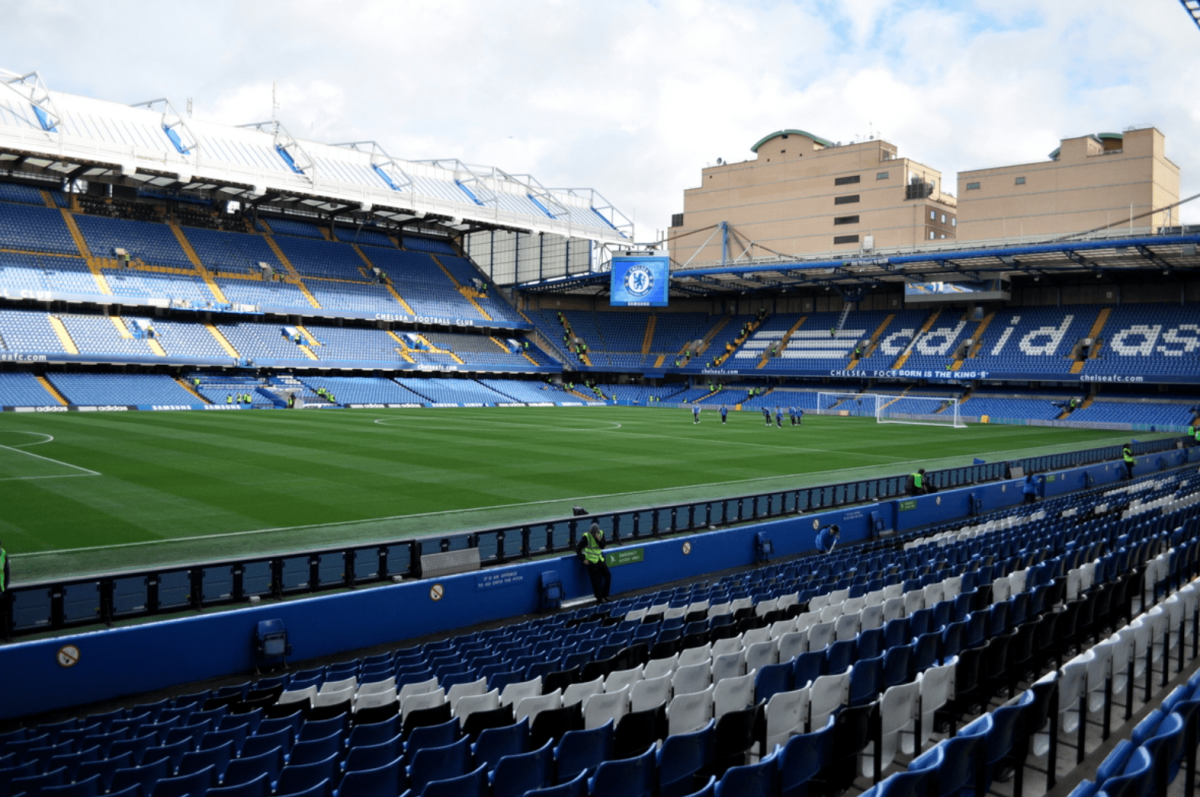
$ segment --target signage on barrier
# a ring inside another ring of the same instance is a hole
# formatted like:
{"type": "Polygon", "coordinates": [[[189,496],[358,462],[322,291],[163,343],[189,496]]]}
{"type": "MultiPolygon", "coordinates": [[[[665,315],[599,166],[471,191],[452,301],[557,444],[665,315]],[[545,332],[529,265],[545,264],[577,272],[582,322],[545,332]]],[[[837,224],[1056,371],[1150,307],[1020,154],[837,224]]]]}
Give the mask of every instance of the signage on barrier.
{"type": "Polygon", "coordinates": [[[434,602],[441,600],[444,594],[444,589],[441,583],[436,583],[430,587],[430,597],[434,602]]]}
{"type": "Polygon", "coordinates": [[[56,653],[56,660],[59,665],[64,668],[70,668],[77,664],[81,655],[78,647],[72,644],[68,644],[61,647],[56,653]]]}
{"type": "Polygon", "coordinates": [[[476,591],[512,586],[520,584],[524,581],[524,576],[520,571],[512,570],[502,570],[482,573],[476,577],[476,591]]]}
{"type": "Polygon", "coordinates": [[[911,500],[900,501],[898,504],[898,511],[907,511],[916,509],[918,501],[910,499],[911,500]]]}
{"type": "Polygon", "coordinates": [[[644,561],[644,547],[621,550],[605,555],[607,565],[611,567],[634,563],[639,563],[644,561]]]}

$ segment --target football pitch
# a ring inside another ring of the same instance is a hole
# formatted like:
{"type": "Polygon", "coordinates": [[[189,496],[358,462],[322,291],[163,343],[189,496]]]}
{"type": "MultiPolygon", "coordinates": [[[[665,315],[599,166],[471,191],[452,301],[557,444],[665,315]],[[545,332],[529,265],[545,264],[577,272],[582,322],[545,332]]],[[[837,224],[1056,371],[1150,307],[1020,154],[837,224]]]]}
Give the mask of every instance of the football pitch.
{"type": "Polygon", "coordinates": [[[978,456],[988,461],[1116,444],[1129,438],[1119,432],[975,424],[968,428],[877,424],[874,419],[806,416],[802,427],[766,428],[760,412],[731,412],[726,427],[710,409],[693,425],[690,409],[581,407],[381,410],[4,414],[0,419],[0,539],[12,556],[15,582],[405,537],[567,516],[575,503],[599,511],[747,494],[967,464],[978,456]]]}

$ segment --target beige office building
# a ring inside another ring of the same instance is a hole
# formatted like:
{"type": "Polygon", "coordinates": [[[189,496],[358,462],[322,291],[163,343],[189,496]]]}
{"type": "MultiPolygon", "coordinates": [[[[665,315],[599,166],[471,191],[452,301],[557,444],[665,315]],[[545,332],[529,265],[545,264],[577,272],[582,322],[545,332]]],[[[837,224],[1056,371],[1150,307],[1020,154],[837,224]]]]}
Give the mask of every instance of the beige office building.
{"type": "Polygon", "coordinates": [[[972,241],[1028,236],[1067,235],[1109,226],[1131,228],[1136,232],[1179,224],[1177,211],[1148,212],[1179,201],[1180,169],[1165,156],[1165,136],[1155,128],[1142,128],[1120,133],[1104,133],[1063,140],[1046,161],[962,172],[958,176],[958,239],[972,241]]]}
{"type": "Polygon", "coordinates": [[[669,234],[673,267],[713,265],[721,261],[724,246],[726,259],[832,252],[835,256],[855,254],[871,249],[916,245],[924,241],[956,237],[956,198],[943,193],[941,172],[898,155],[896,146],[880,139],[841,145],[800,130],[781,130],[765,137],[752,148],[756,158],[739,163],[720,164],[702,170],[700,187],[685,190],[683,214],[675,214],[669,234]],[[727,222],[728,244],[719,225],[727,222]]]}

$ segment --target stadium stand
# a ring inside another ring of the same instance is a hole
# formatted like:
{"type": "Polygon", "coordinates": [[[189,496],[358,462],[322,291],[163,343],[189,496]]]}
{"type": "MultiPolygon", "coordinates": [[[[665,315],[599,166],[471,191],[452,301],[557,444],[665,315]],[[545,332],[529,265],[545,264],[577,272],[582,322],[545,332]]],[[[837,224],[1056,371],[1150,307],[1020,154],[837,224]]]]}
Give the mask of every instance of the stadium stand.
{"type": "Polygon", "coordinates": [[[110,404],[133,405],[188,405],[200,403],[195,397],[170,377],[165,375],[137,374],[115,375],[64,373],[50,375],[48,380],[74,405],[101,405],[110,404]]]}
{"type": "Polygon", "coordinates": [[[34,375],[24,372],[0,373],[0,406],[26,407],[51,406],[56,406],[60,403],[40,384],[34,375]]]}
{"type": "Polygon", "coordinates": [[[1083,788],[1109,791],[1134,774],[1163,792],[1184,770],[1192,783],[1195,753],[1179,743],[1194,736],[1200,702],[1200,676],[1193,675],[1200,604],[1199,476],[1175,471],[920,531],[891,546],[868,545],[623,598],[601,609],[591,607],[119,710],[21,729],[0,736],[4,778],[22,790],[100,781],[117,790],[136,782],[155,794],[185,778],[201,793],[275,779],[284,793],[305,783],[352,792],[371,784],[389,794],[439,783],[459,794],[466,774],[478,771],[509,794],[569,782],[590,769],[592,794],[603,793],[604,772],[620,778],[622,795],[638,770],[652,792],[688,794],[704,783],[741,790],[754,772],[755,793],[772,797],[802,788],[839,791],[865,784],[872,796],[923,782],[979,787],[1001,778],[1001,760],[1020,775],[1050,771],[1033,795],[1053,789],[1056,770],[1099,750],[1115,719],[1131,734],[1112,749],[1083,788]],[[1187,682],[1167,692],[1171,672],[1187,682]],[[699,743],[700,755],[682,754],[699,743]]]}

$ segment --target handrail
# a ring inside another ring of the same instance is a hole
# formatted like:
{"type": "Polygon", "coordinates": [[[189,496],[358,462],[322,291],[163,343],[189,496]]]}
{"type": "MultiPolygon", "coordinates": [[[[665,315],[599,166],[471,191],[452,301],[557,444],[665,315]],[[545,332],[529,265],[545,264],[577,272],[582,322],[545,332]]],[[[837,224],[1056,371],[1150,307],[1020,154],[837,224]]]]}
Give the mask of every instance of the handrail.
{"type": "MultiPolygon", "coordinates": [[[[0,599],[0,635],[3,639],[211,607],[243,605],[264,598],[282,598],[420,577],[420,556],[478,547],[482,567],[498,566],[537,556],[571,552],[581,530],[596,521],[617,544],[659,538],[663,536],[895,498],[906,494],[906,474],[832,484],[583,515],[455,533],[431,535],[381,542],[233,558],[14,585],[0,599]]],[[[1121,445],[937,470],[925,475],[937,489],[949,489],[1008,478],[1012,466],[1034,473],[1121,459],[1121,445]]],[[[1133,444],[1137,457],[1177,448],[1178,437],[1133,444]]]]}

